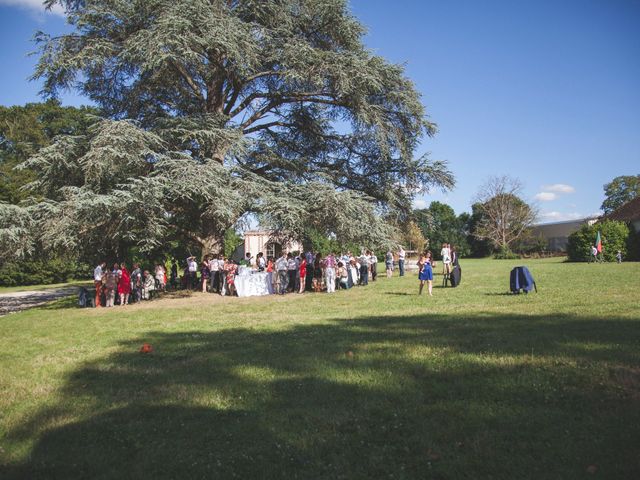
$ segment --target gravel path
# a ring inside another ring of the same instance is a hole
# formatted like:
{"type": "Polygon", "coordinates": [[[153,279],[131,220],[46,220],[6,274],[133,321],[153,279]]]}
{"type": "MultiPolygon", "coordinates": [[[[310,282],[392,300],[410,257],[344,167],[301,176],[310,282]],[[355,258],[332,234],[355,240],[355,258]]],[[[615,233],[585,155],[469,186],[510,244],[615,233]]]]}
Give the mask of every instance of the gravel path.
{"type": "Polygon", "coordinates": [[[71,295],[77,295],[79,287],[75,286],[68,287],[54,288],[45,290],[4,293],[0,294],[0,316],[2,316],[30,308],[44,305],[52,301],[71,295]]]}

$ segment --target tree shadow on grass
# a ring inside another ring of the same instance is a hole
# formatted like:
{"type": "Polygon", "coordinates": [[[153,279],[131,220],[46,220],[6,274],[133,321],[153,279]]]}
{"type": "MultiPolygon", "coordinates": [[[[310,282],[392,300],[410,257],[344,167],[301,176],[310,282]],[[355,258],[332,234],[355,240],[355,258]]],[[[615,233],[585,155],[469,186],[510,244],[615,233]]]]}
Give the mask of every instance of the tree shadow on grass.
{"type": "Polygon", "coordinates": [[[638,364],[638,323],[628,319],[480,314],[473,316],[381,316],[317,325],[298,325],[279,331],[238,328],[218,331],[151,332],[120,344],[114,353],[85,364],[71,374],[59,394],[59,403],[35,414],[6,435],[9,442],[37,441],[30,457],[2,467],[7,478],[309,478],[582,478],[587,465],[597,464],[604,478],[632,478],[640,472],[637,457],[639,412],[637,392],[622,387],[609,376],[607,368],[625,369],[638,364]],[[137,352],[142,342],[154,344],[153,354],[137,352]]]}

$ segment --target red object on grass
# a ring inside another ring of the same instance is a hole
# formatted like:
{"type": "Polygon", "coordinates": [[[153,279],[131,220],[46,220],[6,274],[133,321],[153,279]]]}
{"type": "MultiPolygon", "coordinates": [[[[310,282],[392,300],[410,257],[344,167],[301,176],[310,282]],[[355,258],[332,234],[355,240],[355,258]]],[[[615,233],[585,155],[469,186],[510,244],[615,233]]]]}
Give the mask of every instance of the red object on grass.
{"type": "Polygon", "coordinates": [[[151,345],[147,343],[144,343],[140,350],[141,353],[149,353],[153,351],[153,349],[151,345]]]}

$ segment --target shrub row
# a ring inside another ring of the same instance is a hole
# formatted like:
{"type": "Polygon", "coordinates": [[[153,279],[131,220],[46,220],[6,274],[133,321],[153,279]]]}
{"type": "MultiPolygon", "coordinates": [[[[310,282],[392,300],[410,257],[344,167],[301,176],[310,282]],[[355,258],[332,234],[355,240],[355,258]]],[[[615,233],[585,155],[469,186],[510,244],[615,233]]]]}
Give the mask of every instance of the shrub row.
{"type": "Polygon", "coordinates": [[[91,267],[73,260],[57,258],[46,260],[38,260],[30,259],[18,262],[10,262],[3,264],[0,268],[0,286],[16,286],[42,284],[62,283],[77,278],[87,278],[91,276],[91,267]]]}
{"type": "Polygon", "coordinates": [[[625,223],[616,221],[606,220],[592,225],[585,225],[579,230],[571,234],[568,239],[567,253],[569,261],[589,261],[591,258],[591,247],[595,244],[598,231],[600,231],[603,250],[602,254],[605,261],[616,261],[616,255],[619,250],[625,259],[634,259],[635,255],[632,244],[635,240],[636,236],[625,223]],[[627,255],[631,252],[631,256],[627,255]]]}

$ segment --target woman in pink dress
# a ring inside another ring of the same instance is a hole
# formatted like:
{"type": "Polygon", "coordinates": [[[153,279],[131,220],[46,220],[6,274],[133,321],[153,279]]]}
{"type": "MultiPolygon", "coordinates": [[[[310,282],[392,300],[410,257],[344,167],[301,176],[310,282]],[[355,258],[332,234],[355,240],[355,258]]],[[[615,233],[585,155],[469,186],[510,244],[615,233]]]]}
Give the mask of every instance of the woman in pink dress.
{"type": "Polygon", "coordinates": [[[128,301],[131,290],[131,286],[130,273],[123,262],[120,266],[121,274],[118,281],[118,291],[120,299],[120,305],[122,306],[128,304],[128,301]]]}

